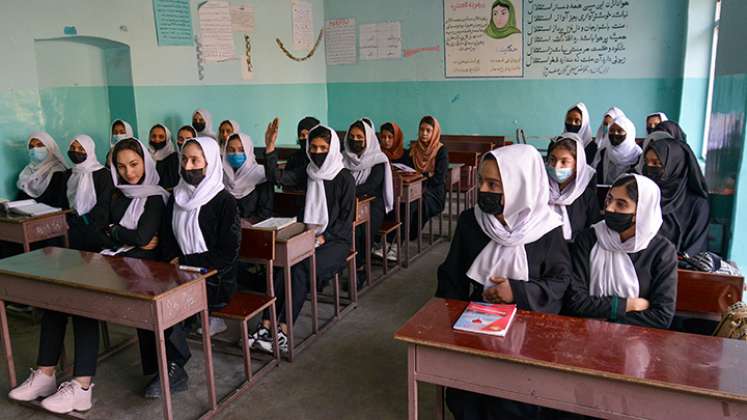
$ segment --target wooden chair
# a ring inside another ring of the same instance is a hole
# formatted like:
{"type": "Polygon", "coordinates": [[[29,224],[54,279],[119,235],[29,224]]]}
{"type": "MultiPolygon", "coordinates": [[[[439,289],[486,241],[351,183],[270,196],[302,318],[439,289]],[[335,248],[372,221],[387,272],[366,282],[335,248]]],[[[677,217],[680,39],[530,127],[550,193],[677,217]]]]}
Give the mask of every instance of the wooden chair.
{"type": "Polygon", "coordinates": [[[450,163],[461,163],[465,165],[461,168],[461,187],[459,193],[464,194],[464,208],[466,209],[474,206],[476,202],[477,190],[476,180],[481,154],[476,152],[467,152],[453,151],[449,150],[448,157],[450,163]]]}
{"type": "Polygon", "coordinates": [[[718,318],[727,310],[730,305],[742,300],[744,285],[744,278],[740,276],[730,276],[721,274],[677,269],[677,294],[676,311],[681,312],[709,315],[714,318],[718,318]]]}
{"type": "Polygon", "coordinates": [[[395,217],[391,220],[384,220],[378,232],[381,238],[383,257],[383,275],[385,276],[389,273],[388,261],[387,257],[389,249],[387,238],[391,233],[395,233],[397,248],[397,268],[401,263],[401,228],[402,224],[400,216],[400,207],[399,203],[401,198],[402,190],[402,179],[395,173],[393,174],[394,206],[393,212],[395,217]]]}

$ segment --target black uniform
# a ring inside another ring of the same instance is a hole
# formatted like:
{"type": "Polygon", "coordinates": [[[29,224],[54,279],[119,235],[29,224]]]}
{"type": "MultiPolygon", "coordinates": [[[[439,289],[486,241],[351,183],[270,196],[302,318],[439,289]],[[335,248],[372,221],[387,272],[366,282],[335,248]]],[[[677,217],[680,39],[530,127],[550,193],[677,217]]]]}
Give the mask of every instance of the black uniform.
{"type": "Polygon", "coordinates": [[[179,155],[177,152],[173,152],[162,160],[156,162],[156,169],[160,178],[159,185],[165,189],[171,190],[176,186],[179,181],[179,172],[180,168],[179,155]]]}

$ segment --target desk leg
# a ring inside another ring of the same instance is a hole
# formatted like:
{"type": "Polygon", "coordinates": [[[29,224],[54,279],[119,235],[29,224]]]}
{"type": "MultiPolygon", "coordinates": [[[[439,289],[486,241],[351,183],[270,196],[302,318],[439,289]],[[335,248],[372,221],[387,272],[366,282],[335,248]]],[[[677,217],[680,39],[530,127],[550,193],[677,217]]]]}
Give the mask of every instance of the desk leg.
{"type": "MultiPolygon", "coordinates": [[[[172,403],[171,399],[170,386],[168,374],[168,365],[165,347],[165,338],[160,316],[154,305],[154,309],[156,321],[156,349],[157,353],[159,374],[161,382],[161,389],[164,414],[164,418],[167,420],[173,420],[172,403]]],[[[203,328],[207,328],[207,325],[203,324],[203,328]]],[[[209,331],[209,327],[208,329],[203,329],[203,331],[209,331]]]]}
{"type": "MultiPolygon", "coordinates": [[[[366,282],[367,286],[370,286],[372,282],[372,257],[371,255],[372,241],[371,220],[369,215],[369,219],[366,223],[365,244],[366,248],[365,253],[365,262],[366,266],[365,268],[367,277],[366,282]]],[[[357,303],[357,292],[353,299],[354,302],[357,303]]]]}
{"type": "MultiPolygon", "coordinates": [[[[217,405],[214,377],[214,370],[212,353],[211,338],[210,334],[202,334],[205,369],[206,377],[208,388],[208,394],[211,412],[216,409],[217,405]]],[[[210,331],[209,326],[209,314],[207,308],[201,312],[202,327],[202,331],[210,331]]],[[[242,327],[243,334],[247,333],[246,325],[244,324],[242,327]]],[[[205,293],[205,302],[207,302],[207,296],[205,288],[205,293]]]]}
{"type": "Polygon", "coordinates": [[[310,279],[312,294],[312,329],[314,334],[317,334],[319,330],[318,319],[319,318],[318,311],[318,305],[317,282],[318,280],[316,276],[316,255],[315,251],[311,256],[311,260],[310,279]]]}
{"type": "MultiPolygon", "coordinates": [[[[448,208],[447,216],[448,218],[447,222],[448,232],[448,237],[451,241],[451,233],[453,210],[452,208],[453,204],[453,183],[450,183],[447,202],[448,208]]],[[[459,198],[458,195],[458,189],[457,192],[457,202],[459,198]]]]}
{"type": "Polygon", "coordinates": [[[295,341],[294,337],[293,306],[293,302],[291,289],[292,287],[291,268],[287,261],[283,268],[284,275],[283,275],[285,299],[285,316],[288,333],[289,347],[288,358],[292,363],[294,356],[295,341]]]}
{"type": "Polygon", "coordinates": [[[423,218],[423,200],[422,196],[418,200],[418,216],[417,245],[418,255],[422,254],[422,242],[423,226],[422,222],[423,218]]]}
{"type": "Polygon", "coordinates": [[[410,243],[411,219],[411,215],[410,208],[411,202],[407,201],[405,206],[404,223],[404,238],[399,246],[399,253],[404,245],[404,258],[402,264],[405,268],[409,266],[410,260],[410,243]]]}
{"type": "MultiPolygon", "coordinates": [[[[276,304],[272,304],[270,312],[271,330],[273,341],[273,354],[276,363],[279,363],[280,359],[279,345],[277,337],[278,337],[278,326],[276,308],[276,304]]],[[[274,286],[273,260],[269,260],[266,265],[267,281],[267,292],[270,297],[275,297],[274,286]]]]}
{"type": "Polygon", "coordinates": [[[410,344],[408,347],[408,420],[418,420],[418,399],[417,382],[415,377],[416,357],[416,345],[410,344]]]}
{"type": "Polygon", "coordinates": [[[444,401],[444,395],[445,387],[438,385],[436,385],[436,403],[435,407],[436,413],[436,420],[445,420],[444,401]]]}
{"type": "Polygon", "coordinates": [[[63,245],[65,248],[69,248],[69,236],[67,232],[63,235],[63,245]]]}
{"type": "Polygon", "coordinates": [[[26,253],[30,252],[30,243],[26,240],[24,239],[23,245],[23,249],[24,253],[26,253]]]}
{"type": "Polygon", "coordinates": [[[12,351],[12,346],[7,318],[5,303],[4,301],[0,300],[0,328],[2,331],[2,337],[7,366],[7,371],[10,388],[15,388],[17,385],[16,375],[14,361],[12,351]]]}

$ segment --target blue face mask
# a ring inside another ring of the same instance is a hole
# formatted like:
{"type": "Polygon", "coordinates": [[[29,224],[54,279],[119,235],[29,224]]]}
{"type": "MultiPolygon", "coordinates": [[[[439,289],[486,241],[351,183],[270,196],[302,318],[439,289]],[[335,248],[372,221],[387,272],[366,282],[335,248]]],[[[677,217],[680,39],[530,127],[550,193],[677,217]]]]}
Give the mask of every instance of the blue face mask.
{"type": "Polygon", "coordinates": [[[30,161],[37,164],[44,162],[48,156],[48,149],[45,147],[35,147],[28,150],[28,153],[30,161]]]}
{"type": "Polygon", "coordinates": [[[122,140],[127,138],[127,135],[125,134],[113,134],[111,138],[111,144],[113,145],[122,140]]]}
{"type": "Polygon", "coordinates": [[[243,153],[229,153],[226,155],[226,159],[231,167],[234,169],[240,168],[246,161],[246,155],[243,153]]]}
{"type": "Polygon", "coordinates": [[[549,176],[558,183],[562,183],[570,179],[573,175],[573,168],[558,168],[550,166],[546,167],[549,176]]]}

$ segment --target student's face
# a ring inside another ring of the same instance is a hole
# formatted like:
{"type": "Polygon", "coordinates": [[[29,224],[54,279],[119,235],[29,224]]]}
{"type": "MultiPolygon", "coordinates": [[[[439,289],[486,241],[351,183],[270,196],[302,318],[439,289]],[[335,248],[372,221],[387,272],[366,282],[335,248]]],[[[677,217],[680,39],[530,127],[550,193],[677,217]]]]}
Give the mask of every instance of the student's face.
{"type": "MultiPolygon", "coordinates": [[[[365,132],[358,127],[354,127],[349,130],[348,136],[348,140],[351,145],[355,144],[359,145],[359,149],[361,154],[366,146],[365,137],[365,132]]],[[[354,151],[356,149],[351,147],[354,151]]]]}
{"type": "Polygon", "coordinates": [[[132,185],[139,183],[144,174],[144,162],[142,157],[134,151],[129,149],[122,149],[117,153],[116,164],[117,171],[121,179],[132,185]]]}
{"type": "Polygon", "coordinates": [[[610,115],[605,115],[604,119],[603,120],[604,125],[608,125],[607,126],[612,123],[613,119],[610,115]]]}
{"type": "Polygon", "coordinates": [[[225,123],[222,123],[219,129],[219,136],[221,141],[225,141],[233,132],[233,128],[231,124],[227,122],[223,122],[225,123]]]}
{"type": "Polygon", "coordinates": [[[180,130],[177,134],[177,144],[180,148],[181,147],[187,139],[195,137],[194,136],[194,135],[190,130],[184,129],[180,130]]]}
{"type": "Polygon", "coordinates": [[[330,146],[324,139],[320,137],[315,137],[317,138],[312,139],[309,146],[309,150],[311,154],[319,154],[328,153],[330,146]]]}
{"type": "Polygon", "coordinates": [[[32,138],[29,142],[28,147],[29,149],[36,148],[41,148],[45,147],[43,143],[38,139],[34,138],[32,138]]]}
{"type": "Polygon", "coordinates": [[[610,189],[605,200],[605,211],[612,213],[635,214],[637,209],[637,204],[628,194],[625,186],[619,186],[610,189]]]}
{"type": "Polygon", "coordinates": [[[492,15],[493,21],[495,25],[498,29],[505,27],[508,22],[509,18],[509,8],[498,5],[493,10],[492,15]]]}
{"type": "Polygon", "coordinates": [[[161,127],[154,127],[150,132],[150,142],[157,143],[162,143],[166,141],[166,131],[161,127]]]}
{"type": "Polygon", "coordinates": [[[502,180],[500,172],[496,160],[487,159],[482,162],[479,169],[479,192],[503,193],[502,180]]]}
{"type": "Polygon", "coordinates": [[[193,115],[192,121],[192,125],[195,126],[202,123],[203,125],[205,122],[204,117],[198,112],[193,115]]]}
{"type": "Polygon", "coordinates": [[[226,147],[226,152],[229,153],[244,153],[245,150],[239,137],[232,137],[229,141],[226,147]]]}
{"type": "Polygon", "coordinates": [[[655,167],[663,167],[663,164],[656,153],[653,149],[650,149],[646,152],[645,157],[645,162],[646,166],[655,167]]]}
{"type": "Polygon", "coordinates": [[[419,128],[419,141],[423,142],[424,143],[428,143],[430,142],[434,127],[426,123],[422,123],[419,128]]]}
{"type": "Polygon", "coordinates": [[[581,113],[575,110],[572,110],[567,113],[565,123],[571,125],[578,126],[582,125],[582,117],[581,113]]]}
{"type": "Polygon", "coordinates": [[[380,143],[382,148],[387,150],[392,148],[394,145],[394,134],[391,132],[387,130],[381,130],[380,136],[379,137],[380,143]]]}
{"type": "Polygon", "coordinates": [[[86,151],[80,143],[76,140],[71,143],[69,150],[70,151],[78,153],[86,153],[86,151]]]}
{"type": "Polygon", "coordinates": [[[125,125],[120,122],[116,122],[112,127],[112,135],[124,135],[126,134],[126,130],[125,125]]]}
{"type": "Polygon", "coordinates": [[[616,124],[614,124],[610,127],[608,135],[613,146],[618,146],[622,141],[616,144],[613,140],[612,142],[613,137],[618,136],[624,140],[625,137],[627,133],[626,132],[623,128],[616,124]]]}
{"type": "Polygon", "coordinates": [[[660,117],[657,115],[653,116],[648,117],[646,124],[649,132],[653,130],[656,126],[662,122],[660,117]]]}
{"type": "Polygon", "coordinates": [[[300,132],[299,140],[308,140],[309,129],[302,129],[300,132]]]}
{"type": "Polygon", "coordinates": [[[573,169],[575,175],[576,165],[576,160],[573,156],[571,152],[564,148],[560,147],[555,147],[548,158],[548,165],[552,167],[559,168],[569,168],[573,169]]]}
{"type": "Polygon", "coordinates": [[[207,164],[202,150],[200,146],[193,142],[191,142],[183,148],[182,153],[182,167],[186,170],[202,169],[206,168],[207,164]]]}

